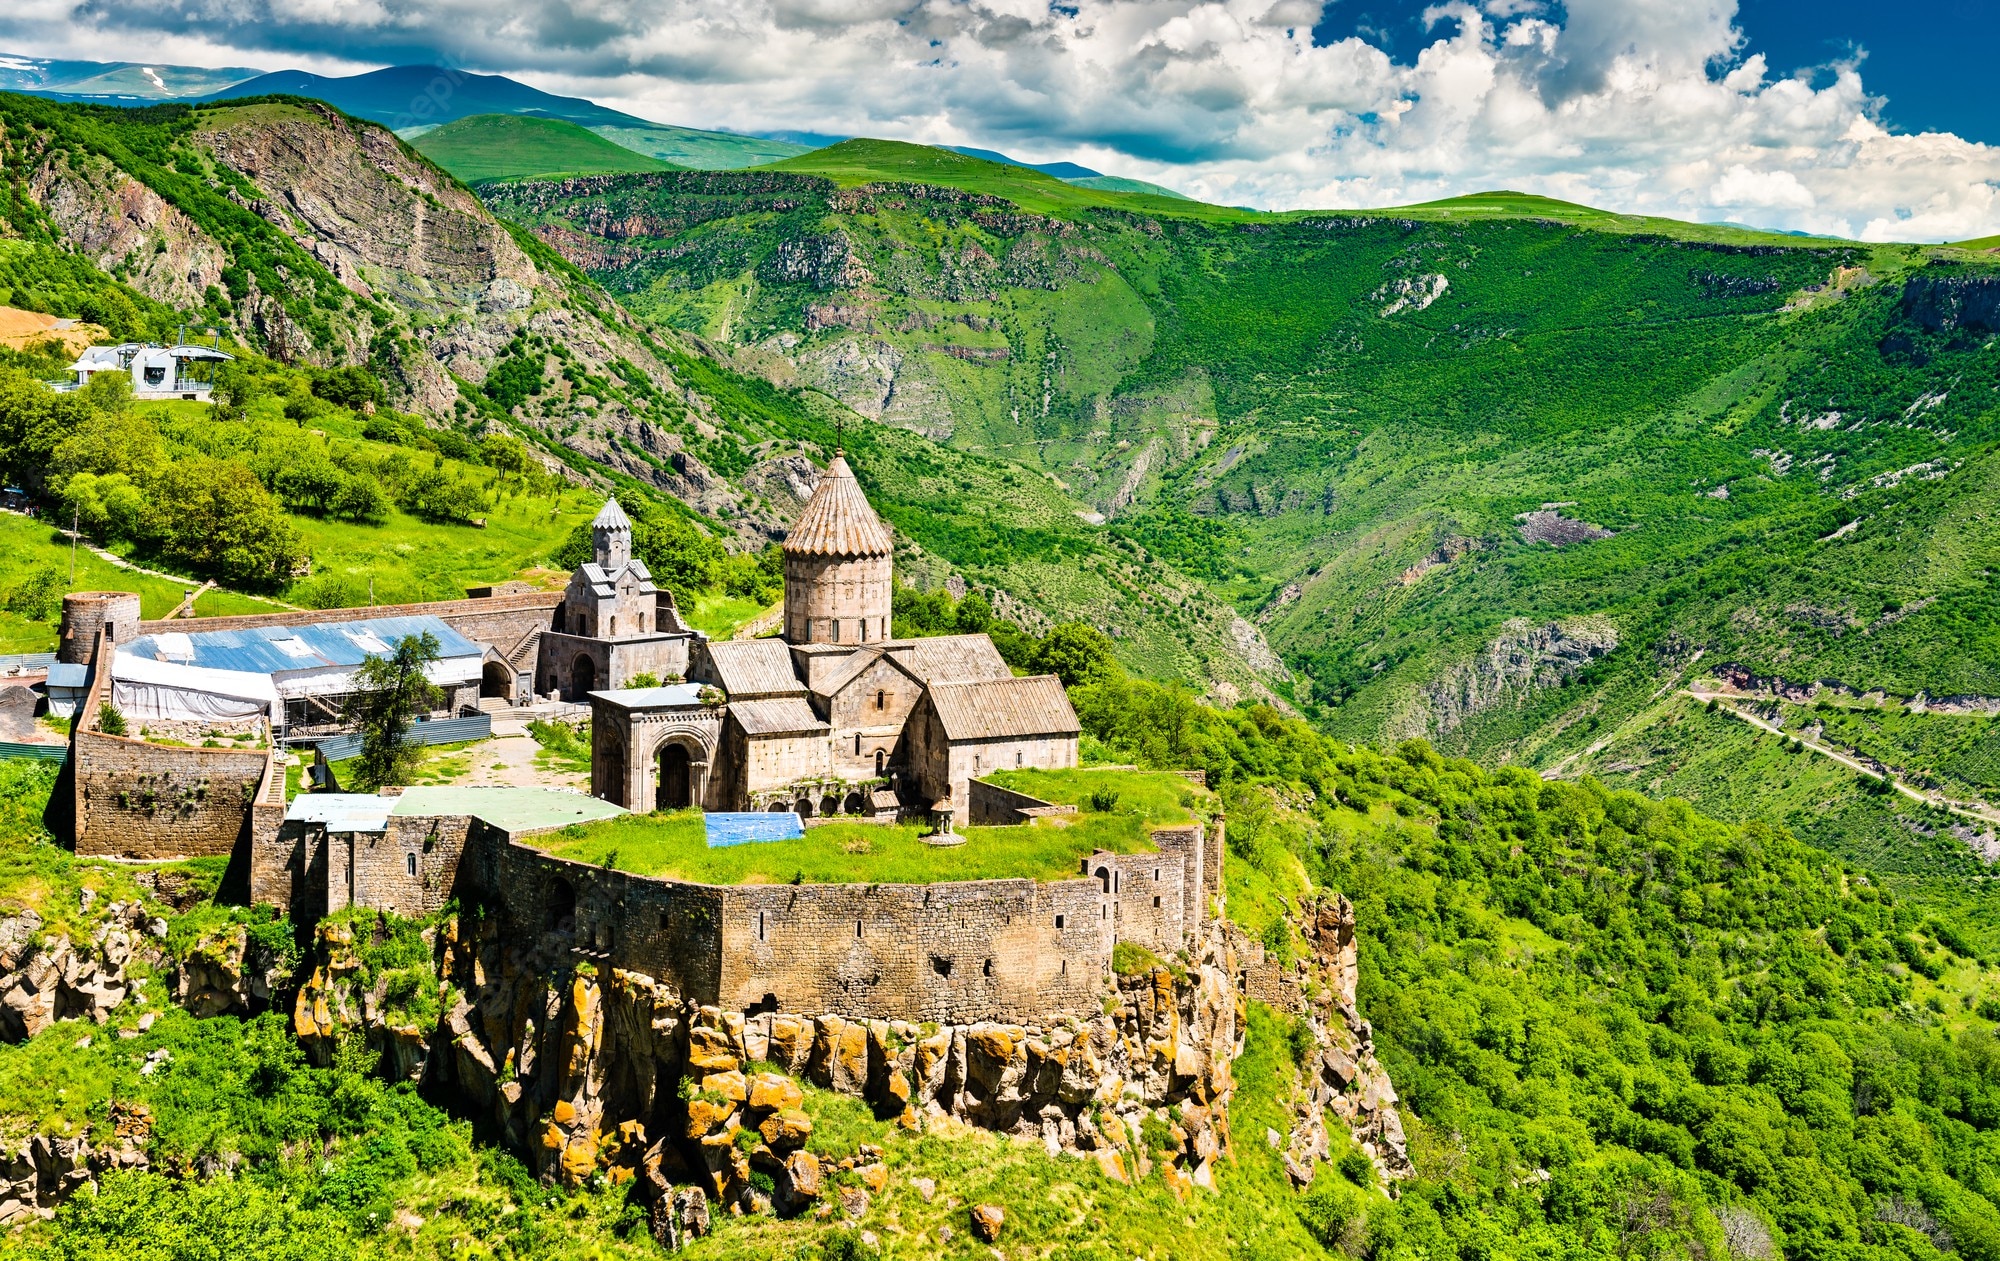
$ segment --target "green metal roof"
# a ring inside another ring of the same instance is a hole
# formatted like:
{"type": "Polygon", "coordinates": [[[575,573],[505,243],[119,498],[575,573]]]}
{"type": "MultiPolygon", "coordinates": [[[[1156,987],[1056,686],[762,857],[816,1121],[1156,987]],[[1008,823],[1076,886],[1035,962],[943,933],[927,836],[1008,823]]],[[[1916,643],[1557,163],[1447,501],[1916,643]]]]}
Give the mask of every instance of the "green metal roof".
{"type": "Polygon", "coordinates": [[[508,831],[547,829],[613,818],[629,812],[615,804],[574,792],[534,787],[472,787],[426,786],[408,788],[398,797],[391,813],[397,816],[471,816],[508,831]]]}

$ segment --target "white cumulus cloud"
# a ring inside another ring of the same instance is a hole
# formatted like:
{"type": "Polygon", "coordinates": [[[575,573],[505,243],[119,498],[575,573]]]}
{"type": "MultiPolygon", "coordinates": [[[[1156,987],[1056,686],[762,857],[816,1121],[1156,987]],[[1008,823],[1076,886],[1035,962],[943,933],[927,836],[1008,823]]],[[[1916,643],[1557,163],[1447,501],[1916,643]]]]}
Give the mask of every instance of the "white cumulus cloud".
{"type": "Polygon", "coordinates": [[[1823,69],[1817,80],[1775,77],[1735,24],[1736,0],[1447,0],[1427,10],[1432,42],[1404,63],[1362,38],[1314,44],[1315,0],[209,0],[30,0],[0,21],[0,34],[15,51],[101,59],[175,56],[195,64],[374,65],[442,58],[470,69],[506,74],[662,121],[741,130],[790,129],[998,147],[1031,160],[1067,159],[1168,184],[1211,200],[1278,208],[1393,205],[1502,186],[1636,212],[1883,239],[1960,239],[2000,231],[2000,150],[1948,134],[1894,135],[1883,127],[1856,60],[1823,69]]]}

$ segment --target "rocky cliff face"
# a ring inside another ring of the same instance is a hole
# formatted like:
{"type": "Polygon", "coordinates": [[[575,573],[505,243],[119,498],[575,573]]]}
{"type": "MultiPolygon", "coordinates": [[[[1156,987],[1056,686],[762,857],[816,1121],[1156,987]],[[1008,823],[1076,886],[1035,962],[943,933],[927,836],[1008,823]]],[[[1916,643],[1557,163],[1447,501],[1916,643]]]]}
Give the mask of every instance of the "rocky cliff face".
{"type": "Polygon", "coordinates": [[[1037,1026],[983,1024],[941,1026],[807,1014],[722,1012],[687,999],[650,977],[617,969],[601,975],[553,936],[528,948],[500,936],[489,921],[462,938],[455,923],[435,935],[440,984],[460,996],[432,1029],[398,1021],[385,1002],[385,980],[364,986],[349,927],[323,928],[316,962],[294,1004],[294,1027],[310,1054],[323,1059],[354,1029],[383,1053],[386,1071],[443,1091],[488,1116],[545,1177],[573,1184],[600,1172],[693,1183],[719,1204],[800,1212],[820,1196],[820,1160],[802,1149],[811,1132],[796,1081],[856,1096],[911,1129],[960,1123],[1036,1139],[1050,1150],[1085,1153],[1116,1178],[1142,1177],[1157,1167],[1176,1189],[1213,1184],[1215,1159],[1227,1149],[1231,1062],[1242,1047],[1241,995],[1233,981],[1237,966],[1223,934],[1211,934],[1179,965],[1112,979],[1102,1017],[1037,1026]]]}
{"type": "Polygon", "coordinates": [[[1617,629],[1602,618],[1583,618],[1537,624],[1516,617],[1503,625],[1502,633],[1473,658],[1450,667],[1429,684],[1419,689],[1391,722],[1392,738],[1432,736],[1453,731],[1475,716],[1505,705],[1522,702],[1537,691],[1561,685],[1595,660],[1618,647],[1617,629]]]}
{"type": "Polygon", "coordinates": [[[1286,967],[1269,957],[1261,944],[1240,935],[1236,945],[1243,965],[1240,983],[1245,993],[1303,1021],[1310,1038],[1288,1101],[1295,1120],[1287,1134],[1266,1137],[1283,1151],[1286,1170],[1297,1187],[1309,1186],[1334,1150],[1326,1119],[1345,1125],[1354,1143],[1373,1162],[1382,1181],[1390,1187],[1414,1175],[1392,1082],[1375,1055],[1371,1026],[1357,1009],[1358,958],[1354,907],[1345,897],[1326,892],[1305,902],[1292,920],[1309,951],[1286,967]]]}

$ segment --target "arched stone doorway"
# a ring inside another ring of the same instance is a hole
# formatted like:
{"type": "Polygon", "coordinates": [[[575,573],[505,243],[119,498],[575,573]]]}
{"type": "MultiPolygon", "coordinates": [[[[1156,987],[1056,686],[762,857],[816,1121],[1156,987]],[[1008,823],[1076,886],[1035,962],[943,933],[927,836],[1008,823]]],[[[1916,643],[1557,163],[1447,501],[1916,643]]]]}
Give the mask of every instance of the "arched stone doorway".
{"type": "Polygon", "coordinates": [[[687,748],[679,742],[668,742],[659,750],[657,808],[661,810],[683,809],[693,805],[690,760],[687,748]]]}
{"type": "Polygon", "coordinates": [[[516,675],[513,668],[506,662],[488,660],[482,667],[480,694],[482,698],[497,698],[513,701],[516,675]]]}
{"type": "Polygon", "coordinates": [[[589,656],[579,655],[573,663],[571,672],[572,690],[571,701],[582,701],[587,699],[587,694],[596,688],[596,671],[594,663],[589,656]]]}

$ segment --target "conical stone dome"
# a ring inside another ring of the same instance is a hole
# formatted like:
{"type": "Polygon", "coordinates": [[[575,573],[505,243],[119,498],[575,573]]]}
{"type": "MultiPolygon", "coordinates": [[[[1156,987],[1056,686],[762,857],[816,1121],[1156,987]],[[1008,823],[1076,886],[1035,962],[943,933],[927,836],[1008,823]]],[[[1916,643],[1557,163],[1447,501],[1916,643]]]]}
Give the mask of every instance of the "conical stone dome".
{"type": "Polygon", "coordinates": [[[838,451],[784,544],[785,638],[793,644],[866,644],[886,640],[891,630],[893,536],[869,504],[843,455],[838,451]]]}
{"type": "Polygon", "coordinates": [[[893,553],[893,535],[875,513],[842,454],[837,453],[783,545],[787,554],[835,557],[887,557],[893,553]]]}

